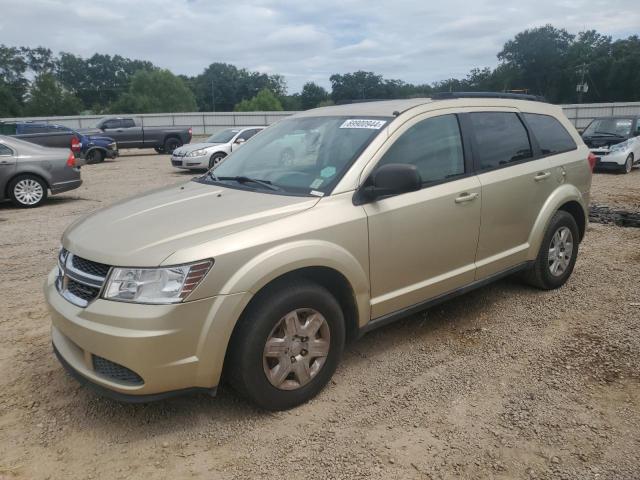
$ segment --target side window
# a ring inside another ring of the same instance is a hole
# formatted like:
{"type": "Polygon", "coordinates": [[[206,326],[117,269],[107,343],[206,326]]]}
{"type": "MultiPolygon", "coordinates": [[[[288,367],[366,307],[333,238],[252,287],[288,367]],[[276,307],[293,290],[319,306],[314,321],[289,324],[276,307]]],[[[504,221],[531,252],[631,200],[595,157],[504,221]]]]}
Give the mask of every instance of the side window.
{"type": "Polygon", "coordinates": [[[16,133],[16,124],[14,123],[0,123],[0,134],[5,135],[15,135],[16,133]]]}
{"type": "Polygon", "coordinates": [[[247,140],[249,139],[256,134],[259,130],[255,129],[251,129],[245,131],[238,136],[239,140],[241,138],[245,140],[247,140]]]}
{"type": "Polygon", "coordinates": [[[121,124],[120,120],[114,119],[104,121],[103,128],[107,129],[111,129],[120,128],[121,124]]]}
{"type": "Polygon", "coordinates": [[[548,115],[525,113],[524,117],[539,145],[543,155],[547,155],[569,151],[577,148],[576,144],[571,136],[557,119],[548,115]]]}
{"type": "Polygon", "coordinates": [[[474,148],[474,155],[478,159],[480,170],[489,170],[533,157],[532,151],[527,132],[523,124],[515,113],[501,112],[478,112],[469,114],[470,122],[473,128],[477,150],[474,148]]]}
{"type": "Polygon", "coordinates": [[[416,166],[424,183],[438,182],[449,178],[464,174],[464,159],[462,143],[459,126],[456,116],[451,114],[427,119],[414,125],[398,138],[380,160],[379,165],[402,163],[412,164],[416,166]]]}
{"type": "Polygon", "coordinates": [[[22,129],[24,134],[30,134],[47,133],[51,130],[49,126],[42,124],[25,124],[22,129]]]}
{"type": "Polygon", "coordinates": [[[13,153],[12,149],[11,149],[5,145],[0,143],[0,156],[11,156],[14,154],[13,153]]]}
{"type": "Polygon", "coordinates": [[[127,119],[123,119],[120,121],[121,125],[120,126],[124,128],[128,128],[135,127],[135,123],[133,119],[129,118],[125,118],[127,119]]]}

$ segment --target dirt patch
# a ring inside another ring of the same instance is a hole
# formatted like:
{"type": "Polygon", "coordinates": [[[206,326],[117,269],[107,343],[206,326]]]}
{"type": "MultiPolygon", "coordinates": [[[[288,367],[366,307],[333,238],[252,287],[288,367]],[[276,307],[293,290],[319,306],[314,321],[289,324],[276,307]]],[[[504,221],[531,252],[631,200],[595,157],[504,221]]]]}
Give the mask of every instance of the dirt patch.
{"type": "MultiPolygon", "coordinates": [[[[286,413],[261,413],[224,387],[217,398],[197,395],[144,405],[126,405],[100,398],[67,376],[51,352],[49,321],[41,292],[43,278],[54,264],[61,233],[72,221],[110,203],[152,188],[188,180],[195,174],[173,170],[166,155],[127,153],[114,162],[83,167],[84,186],[34,210],[16,210],[9,203],[0,205],[3,221],[0,234],[0,479],[97,479],[198,478],[207,479],[288,478],[357,479],[430,478],[632,479],[638,477],[640,434],[640,281],[640,229],[591,224],[582,245],[574,274],[565,287],[551,292],[536,291],[510,278],[374,332],[348,347],[332,383],[314,401],[286,413]]],[[[637,169],[630,175],[594,175],[594,201],[615,207],[613,191],[626,191],[633,204],[640,174],[637,169]],[[613,185],[618,181],[630,182],[625,188],[613,185]]]]}
{"type": "Polygon", "coordinates": [[[614,209],[604,205],[591,205],[589,215],[590,222],[606,224],[610,224],[623,227],[631,227],[640,228],[640,211],[635,212],[619,209],[614,209]]]}

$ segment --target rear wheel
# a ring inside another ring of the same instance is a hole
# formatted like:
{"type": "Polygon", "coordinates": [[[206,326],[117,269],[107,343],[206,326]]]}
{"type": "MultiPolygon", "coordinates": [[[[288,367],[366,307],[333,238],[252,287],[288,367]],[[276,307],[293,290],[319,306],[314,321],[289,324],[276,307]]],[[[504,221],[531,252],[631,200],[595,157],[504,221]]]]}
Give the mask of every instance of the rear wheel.
{"type": "Polygon", "coordinates": [[[165,153],[172,154],[174,150],[182,145],[182,142],[178,139],[174,137],[169,137],[171,138],[166,139],[163,149],[165,153]]]}
{"type": "Polygon", "coordinates": [[[12,201],[16,206],[23,208],[32,208],[40,205],[47,199],[47,185],[41,178],[34,175],[20,175],[12,180],[9,185],[9,194],[12,201]]]}
{"type": "Polygon", "coordinates": [[[558,288],[565,284],[572,272],[577,258],[579,239],[579,233],[577,224],[573,216],[567,212],[560,210],[554,214],[547,228],[537,257],[531,269],[525,272],[524,277],[528,283],[538,288],[546,290],[558,288]]]}
{"type": "Polygon", "coordinates": [[[87,163],[91,164],[100,163],[104,161],[105,157],[104,153],[100,150],[94,149],[87,153],[87,158],[86,156],[87,163]]]}
{"type": "Polygon", "coordinates": [[[225,365],[230,383],[240,393],[259,406],[269,410],[282,410],[291,408],[307,401],[317,395],[330,379],[339,363],[344,345],[345,334],[343,313],[336,299],[324,288],[314,283],[302,280],[294,282],[279,282],[264,289],[245,311],[233,336],[225,365]]]}

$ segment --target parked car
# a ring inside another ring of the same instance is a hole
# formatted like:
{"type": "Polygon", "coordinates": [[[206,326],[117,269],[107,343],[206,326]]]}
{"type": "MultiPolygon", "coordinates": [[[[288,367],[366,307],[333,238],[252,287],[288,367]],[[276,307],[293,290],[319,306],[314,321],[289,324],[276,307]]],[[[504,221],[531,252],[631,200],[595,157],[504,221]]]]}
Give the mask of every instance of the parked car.
{"type": "Polygon", "coordinates": [[[70,148],[78,158],[83,159],[88,163],[101,163],[106,158],[116,158],[118,154],[117,144],[112,138],[98,135],[85,135],[66,126],[33,122],[0,122],[0,134],[14,137],[43,146],[57,148],[70,148]]]}
{"type": "Polygon", "coordinates": [[[620,117],[606,117],[594,119],[582,133],[582,137],[596,157],[596,169],[611,169],[630,174],[634,164],[640,163],[640,124],[638,116],[622,116],[620,117]]]}
{"type": "Polygon", "coordinates": [[[82,130],[83,133],[93,134],[97,133],[106,135],[113,138],[118,144],[120,148],[153,148],[159,153],[167,153],[171,154],[177,147],[190,143],[192,136],[192,129],[180,127],[157,127],[141,126],[139,122],[130,117],[106,117],[98,121],[93,129],[82,130]]]}
{"type": "Polygon", "coordinates": [[[203,169],[212,168],[233,151],[238,149],[243,143],[266,127],[260,126],[249,127],[226,129],[212,135],[203,142],[183,146],[175,149],[172,154],[171,159],[171,163],[175,168],[192,169],[203,169]]]}
{"type": "Polygon", "coordinates": [[[30,208],[40,206],[47,198],[49,190],[53,195],[78,188],[81,184],[80,168],[76,166],[76,159],[73,153],[67,148],[53,148],[45,147],[11,137],[0,135],[0,200],[10,199],[17,207],[30,208]]]}
{"type": "Polygon", "coordinates": [[[287,409],[312,398],[328,383],[340,360],[345,343],[392,321],[516,272],[534,286],[546,290],[561,287],[571,276],[587,223],[593,156],[559,107],[511,94],[457,94],[425,99],[396,100],[325,107],[296,114],[270,126],[213,169],[191,181],[144,194],[99,211],[71,225],[63,235],[59,263],[49,274],[44,289],[51,315],[53,348],[62,364],[78,379],[119,400],[146,401],[186,392],[203,391],[213,394],[224,377],[237,391],[265,409],[287,409]],[[303,136],[315,161],[274,165],[263,153],[293,134],[303,136]]]}

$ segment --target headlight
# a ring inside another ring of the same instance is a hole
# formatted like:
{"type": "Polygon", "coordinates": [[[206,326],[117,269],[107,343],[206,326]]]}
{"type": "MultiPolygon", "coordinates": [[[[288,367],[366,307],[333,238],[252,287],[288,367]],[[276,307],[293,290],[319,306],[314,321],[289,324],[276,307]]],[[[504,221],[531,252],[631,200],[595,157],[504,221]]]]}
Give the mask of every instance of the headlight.
{"type": "Polygon", "coordinates": [[[190,152],[185,156],[190,157],[202,156],[206,154],[206,149],[200,149],[198,150],[197,150],[190,152]]]}
{"type": "Polygon", "coordinates": [[[629,146],[630,142],[631,141],[627,140],[626,141],[610,146],[610,151],[618,151],[627,149],[629,146]]]}
{"type": "Polygon", "coordinates": [[[113,267],[104,291],[103,298],[110,300],[136,303],[163,304],[180,303],[192,292],[205,276],[213,263],[212,261],[204,261],[199,263],[160,268],[127,268],[113,267]]]}

